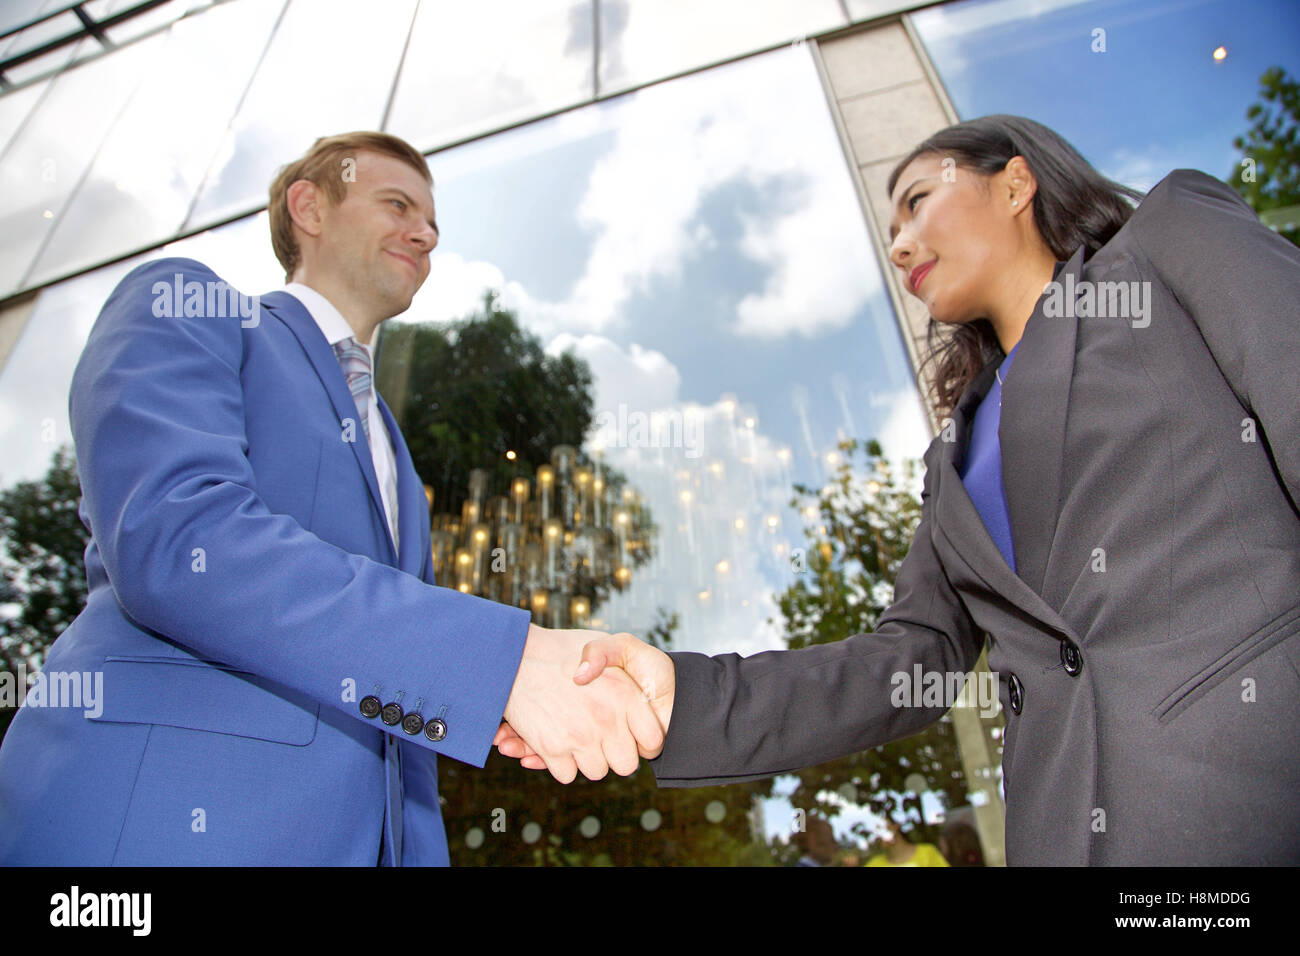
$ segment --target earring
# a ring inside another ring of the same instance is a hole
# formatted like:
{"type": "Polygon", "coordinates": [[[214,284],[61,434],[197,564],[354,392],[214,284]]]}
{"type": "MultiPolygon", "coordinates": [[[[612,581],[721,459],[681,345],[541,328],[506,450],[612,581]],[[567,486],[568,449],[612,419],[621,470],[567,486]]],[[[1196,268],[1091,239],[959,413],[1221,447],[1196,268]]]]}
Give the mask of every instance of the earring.
{"type": "Polygon", "coordinates": [[[1014,206],[1018,205],[1018,200],[1012,200],[1012,203],[1010,203],[1014,206]]]}

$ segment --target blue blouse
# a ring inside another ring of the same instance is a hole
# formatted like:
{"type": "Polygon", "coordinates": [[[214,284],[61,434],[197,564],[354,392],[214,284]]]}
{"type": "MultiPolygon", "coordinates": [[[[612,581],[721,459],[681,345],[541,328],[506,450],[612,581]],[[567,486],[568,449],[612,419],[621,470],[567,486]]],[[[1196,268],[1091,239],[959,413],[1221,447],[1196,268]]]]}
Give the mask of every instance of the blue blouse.
{"type": "MultiPolygon", "coordinates": [[[[1016,568],[1009,516],[1003,481],[1000,445],[998,432],[1003,384],[996,379],[977,409],[971,429],[971,441],[960,472],[965,488],[993,539],[1013,572],[1016,568]]],[[[999,375],[1005,380],[1019,345],[1018,341],[999,366],[999,375]]]]}

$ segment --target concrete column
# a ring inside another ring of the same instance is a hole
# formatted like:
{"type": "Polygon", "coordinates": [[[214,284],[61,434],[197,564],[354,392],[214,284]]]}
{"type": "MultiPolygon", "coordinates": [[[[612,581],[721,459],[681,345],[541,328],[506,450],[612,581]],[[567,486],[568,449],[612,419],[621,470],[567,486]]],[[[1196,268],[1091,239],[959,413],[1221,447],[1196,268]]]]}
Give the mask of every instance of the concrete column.
{"type": "Polygon", "coordinates": [[[0,375],[2,375],[11,354],[34,309],[37,296],[33,295],[0,309],[0,375]]]}
{"type": "MultiPolygon", "coordinates": [[[[886,285],[902,327],[902,332],[934,434],[941,425],[929,401],[930,389],[929,369],[924,376],[919,370],[929,318],[927,310],[902,287],[898,270],[888,261],[890,206],[885,184],[893,167],[925,138],[958,119],[920,43],[902,19],[816,41],[814,51],[878,257],[886,276],[886,285]]],[[[1004,865],[1004,805],[999,793],[997,750],[978,708],[957,706],[951,712],[962,762],[987,865],[1004,865]]],[[[988,666],[982,654],[972,681],[988,666]]]]}

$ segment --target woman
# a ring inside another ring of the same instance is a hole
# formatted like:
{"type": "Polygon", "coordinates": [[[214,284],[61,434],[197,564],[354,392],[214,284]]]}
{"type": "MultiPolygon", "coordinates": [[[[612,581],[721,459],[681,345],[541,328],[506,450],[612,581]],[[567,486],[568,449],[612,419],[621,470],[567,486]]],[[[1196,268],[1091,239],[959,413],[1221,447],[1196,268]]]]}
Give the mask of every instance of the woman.
{"type": "MultiPolygon", "coordinates": [[[[660,786],[699,786],[759,778],[818,763],[913,734],[942,716],[945,706],[915,706],[891,693],[899,674],[967,672],[986,642],[1007,721],[1003,758],[1009,864],[1280,864],[1300,861],[1300,535],[1300,251],[1261,225],[1232,189],[1194,170],[1174,171],[1144,197],[1103,178],[1057,134],[1026,118],[992,116],[946,128],[917,147],[890,176],[892,261],[935,320],[955,330],[938,357],[935,394],[946,420],[927,451],[921,522],[876,632],[832,644],[751,656],[662,653],[621,635],[588,644],[580,684],[608,665],[620,665],[649,692],[668,734],[653,769],[660,786]]],[[[545,765],[504,727],[498,746],[530,767],[545,765]]]]}

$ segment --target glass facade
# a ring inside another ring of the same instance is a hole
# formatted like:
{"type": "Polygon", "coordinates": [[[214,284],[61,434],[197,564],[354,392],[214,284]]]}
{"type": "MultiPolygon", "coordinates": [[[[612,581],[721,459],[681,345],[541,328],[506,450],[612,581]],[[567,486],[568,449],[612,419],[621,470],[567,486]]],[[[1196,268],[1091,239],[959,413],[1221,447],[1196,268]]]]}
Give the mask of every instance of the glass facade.
{"type": "Polygon", "coordinates": [[[730,650],[748,653],[785,645],[767,620],[775,612],[769,595],[791,583],[789,551],[801,542],[801,517],[788,507],[794,482],[821,487],[830,478],[840,439],[877,436],[895,458],[920,456],[928,442],[921,405],[811,57],[806,49],[784,49],[653,87],[432,156],[441,236],[428,280],[401,321],[444,322],[474,313],[487,289],[554,353],[571,350],[593,369],[595,427],[585,449],[639,489],[661,529],[655,559],[601,610],[600,619],[618,629],[645,632],[662,606],[681,617],[677,646],[714,653],[730,650]],[[646,442],[635,441],[638,423],[645,423],[646,442]]]}
{"type": "MultiPolygon", "coordinates": [[[[899,89],[948,99],[961,118],[1004,112],[1034,117],[1061,132],[1107,175],[1143,189],[1184,165],[1227,176],[1264,68],[1296,70],[1300,9],[1284,0],[1259,0],[1252,25],[1226,0],[1043,2],[960,0],[952,3],[609,0],[497,0],[469,5],[393,0],[354,16],[354,5],[314,0],[172,2],[114,28],[116,50],[87,37],[6,72],[0,116],[0,486],[39,479],[69,435],[66,394],[79,351],[111,287],[140,261],[173,254],[200,259],[245,293],[280,287],[264,206],[273,173],[323,134],[384,128],[428,155],[441,234],[428,279],[409,309],[380,335],[378,383],[414,449],[441,397],[429,364],[467,318],[506,315],[552,361],[568,353],[589,369],[589,419],[574,436],[528,450],[505,433],[484,439],[470,470],[427,468],[440,582],[531,605],[539,620],[670,637],[673,649],[750,654],[788,644],[779,597],[798,580],[812,514],[793,506],[796,485],[819,491],[837,477],[843,439],[877,439],[891,463],[919,457],[931,438],[879,241],[879,197],[866,194],[853,146],[867,134],[845,130],[824,73],[855,66],[822,59],[820,44],[861,22],[897,32],[881,49],[901,50],[899,89]],[[510,537],[530,574],[486,585],[473,531],[510,537]],[[550,550],[545,481],[573,496],[581,521],[556,530],[566,547],[550,550]],[[586,566],[597,586],[569,587],[557,560],[586,566]],[[6,322],[23,329],[5,358],[6,322]],[[897,23],[907,23],[922,47],[914,52],[897,23]]],[[[778,856],[753,841],[788,836],[794,777],[759,786],[657,792],[648,776],[563,787],[495,760],[483,772],[442,760],[444,809],[454,862],[764,862],[778,856]],[[488,820],[503,805],[512,817],[507,841],[488,820]]],[[[925,745],[929,769],[950,781],[912,788],[915,817],[934,823],[943,809],[983,800],[968,775],[997,773],[1000,721],[990,721],[984,764],[942,724],[925,745]]],[[[830,786],[818,800],[839,807],[838,835],[878,833],[879,819],[830,786]]],[[[3,57],[75,29],[61,19],[0,40],[3,57]]],[[[916,770],[892,751],[860,774],[859,792],[916,770]]],[[[6,10],[5,30],[61,5],[31,1],[6,10]]],[[[896,117],[881,113],[870,142],[885,143],[896,117]]],[[[130,3],[102,0],[85,8],[100,18],[130,3]]],[[[883,105],[889,84],[862,86],[883,105]]]]}

